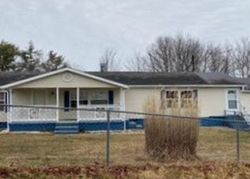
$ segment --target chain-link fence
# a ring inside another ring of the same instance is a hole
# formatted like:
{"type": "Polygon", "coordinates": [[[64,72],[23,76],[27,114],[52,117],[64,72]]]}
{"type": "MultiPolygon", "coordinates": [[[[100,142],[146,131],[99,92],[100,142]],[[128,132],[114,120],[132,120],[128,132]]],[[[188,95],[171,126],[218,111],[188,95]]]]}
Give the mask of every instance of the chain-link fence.
{"type": "Polygon", "coordinates": [[[225,116],[205,118],[148,113],[120,111],[113,107],[109,106],[95,106],[78,109],[74,108],[58,108],[51,106],[13,106],[7,105],[1,107],[0,116],[0,126],[2,131],[0,137],[0,164],[10,166],[34,166],[57,165],[83,165],[95,162],[111,165],[118,165],[125,164],[130,165],[160,162],[164,159],[169,159],[187,157],[191,157],[192,160],[210,161],[235,161],[250,162],[250,131],[249,124],[244,120],[244,116],[237,114],[225,116]]]}

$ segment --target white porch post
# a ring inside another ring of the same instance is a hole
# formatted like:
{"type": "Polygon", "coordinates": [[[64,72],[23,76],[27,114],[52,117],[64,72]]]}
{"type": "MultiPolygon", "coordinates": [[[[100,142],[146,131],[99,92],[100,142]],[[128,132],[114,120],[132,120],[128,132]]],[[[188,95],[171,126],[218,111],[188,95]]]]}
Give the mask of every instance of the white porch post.
{"type": "MultiPolygon", "coordinates": [[[[13,109],[12,104],[13,104],[12,99],[12,89],[9,89],[8,93],[7,94],[9,95],[7,99],[7,104],[10,105],[6,108],[8,109],[7,114],[7,122],[8,123],[12,122],[12,111],[13,111],[12,107],[13,109]]],[[[9,132],[9,125],[7,124],[8,129],[9,132]]]]}
{"type": "Polygon", "coordinates": [[[56,88],[56,108],[57,106],[56,113],[56,120],[59,121],[59,107],[60,103],[59,98],[59,88],[56,88]]]}
{"type": "MultiPolygon", "coordinates": [[[[125,111],[125,90],[121,88],[120,91],[120,109],[121,111],[125,111]]],[[[123,121],[124,119],[124,132],[126,129],[126,114],[121,113],[123,114],[121,115],[120,113],[120,117],[123,121]]]]}
{"type": "Polygon", "coordinates": [[[125,111],[125,90],[121,88],[120,91],[120,110],[125,111]]]}
{"type": "Polygon", "coordinates": [[[80,105],[80,91],[79,86],[76,90],[77,98],[77,121],[79,121],[80,117],[80,113],[79,109],[80,105]]]}

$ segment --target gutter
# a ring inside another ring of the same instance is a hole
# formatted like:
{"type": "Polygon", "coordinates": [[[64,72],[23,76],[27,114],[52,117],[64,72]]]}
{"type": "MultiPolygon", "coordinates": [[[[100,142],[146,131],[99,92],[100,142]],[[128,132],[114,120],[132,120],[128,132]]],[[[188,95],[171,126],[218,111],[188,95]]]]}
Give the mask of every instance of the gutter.
{"type": "Polygon", "coordinates": [[[190,85],[186,84],[188,85],[129,85],[130,88],[161,88],[168,87],[177,88],[181,88],[182,86],[182,88],[186,87],[184,88],[191,87],[207,88],[223,88],[227,87],[227,88],[231,87],[235,87],[244,89],[245,85],[240,84],[234,85],[206,85],[208,84],[202,85],[190,85]]]}

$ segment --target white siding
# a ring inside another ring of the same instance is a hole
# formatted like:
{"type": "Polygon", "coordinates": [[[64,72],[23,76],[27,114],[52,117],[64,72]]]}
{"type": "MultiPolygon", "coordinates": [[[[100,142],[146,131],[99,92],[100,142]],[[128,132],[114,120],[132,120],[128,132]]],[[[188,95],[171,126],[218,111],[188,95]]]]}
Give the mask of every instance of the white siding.
{"type": "MultiPolygon", "coordinates": [[[[198,97],[199,115],[200,117],[217,116],[223,116],[225,112],[226,108],[226,92],[227,88],[193,88],[198,90],[198,97]]],[[[126,91],[126,110],[131,111],[136,111],[143,112],[144,110],[144,106],[147,99],[154,96],[156,100],[160,101],[160,93],[161,89],[159,88],[131,88],[127,90],[126,91]]],[[[176,88],[168,88],[171,89],[178,89],[176,88]]],[[[185,88],[187,89],[191,89],[192,88],[185,88]]]]}
{"type": "Polygon", "coordinates": [[[241,93],[241,103],[243,108],[245,108],[246,112],[250,114],[250,92],[243,92],[245,93],[241,93]]]}

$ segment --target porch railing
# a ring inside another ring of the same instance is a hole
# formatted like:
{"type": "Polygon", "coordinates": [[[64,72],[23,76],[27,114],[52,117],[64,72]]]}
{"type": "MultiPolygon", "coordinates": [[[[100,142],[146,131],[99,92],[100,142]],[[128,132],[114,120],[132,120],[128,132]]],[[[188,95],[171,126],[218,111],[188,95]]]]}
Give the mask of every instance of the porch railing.
{"type": "MultiPolygon", "coordinates": [[[[8,118],[7,116],[9,122],[21,122],[28,121],[26,122],[33,121],[31,122],[40,121],[53,121],[62,120],[59,118],[66,119],[74,119],[78,121],[99,120],[106,120],[107,116],[107,112],[105,110],[109,109],[113,111],[119,111],[123,109],[121,106],[115,105],[92,105],[80,106],[79,108],[71,109],[65,111],[64,108],[58,108],[54,105],[39,106],[33,105],[31,106],[23,106],[9,107],[9,109],[7,113],[8,118]],[[90,109],[92,110],[87,110],[90,109]]],[[[110,115],[110,120],[117,120],[124,119],[125,117],[122,113],[114,112],[110,115]]]]}
{"type": "MultiPolygon", "coordinates": [[[[88,105],[84,106],[80,106],[78,115],[78,119],[79,121],[88,120],[106,120],[107,118],[107,112],[105,110],[109,109],[114,111],[118,111],[122,110],[122,106],[116,105],[88,105]],[[83,109],[93,109],[96,111],[91,111],[85,110],[83,109]]],[[[122,114],[113,112],[110,116],[111,121],[112,120],[118,120],[123,119],[123,118],[122,114]]]]}
{"type": "Polygon", "coordinates": [[[57,119],[57,111],[50,107],[56,107],[53,105],[45,105],[47,106],[42,106],[20,107],[11,107],[9,111],[8,117],[10,122],[27,121],[56,121],[57,119]]]}

